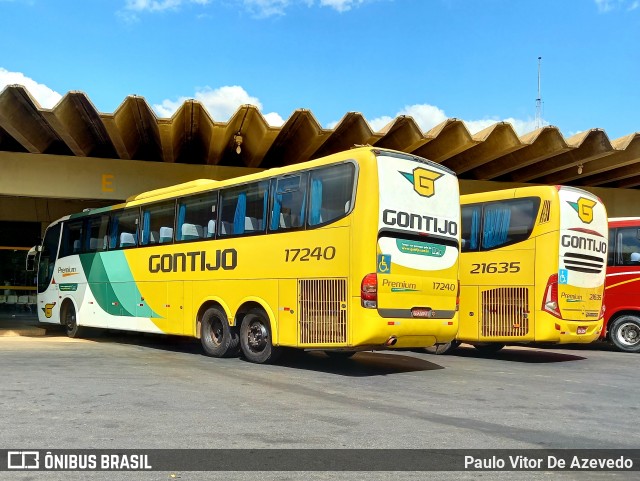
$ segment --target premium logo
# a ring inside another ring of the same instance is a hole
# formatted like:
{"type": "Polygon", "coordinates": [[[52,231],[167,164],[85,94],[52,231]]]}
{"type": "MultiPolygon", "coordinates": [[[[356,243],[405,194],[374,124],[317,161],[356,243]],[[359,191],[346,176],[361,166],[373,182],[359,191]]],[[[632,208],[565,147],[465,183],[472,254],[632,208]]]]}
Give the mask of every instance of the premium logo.
{"type": "Polygon", "coordinates": [[[584,223],[588,224],[593,221],[593,208],[598,202],[582,197],[580,197],[577,202],[567,202],[577,213],[579,217],[584,223]]]}
{"type": "Polygon", "coordinates": [[[444,175],[444,174],[429,170],[425,168],[419,167],[414,169],[412,173],[399,172],[412,183],[416,192],[423,197],[432,197],[435,193],[435,181],[444,175]]]}

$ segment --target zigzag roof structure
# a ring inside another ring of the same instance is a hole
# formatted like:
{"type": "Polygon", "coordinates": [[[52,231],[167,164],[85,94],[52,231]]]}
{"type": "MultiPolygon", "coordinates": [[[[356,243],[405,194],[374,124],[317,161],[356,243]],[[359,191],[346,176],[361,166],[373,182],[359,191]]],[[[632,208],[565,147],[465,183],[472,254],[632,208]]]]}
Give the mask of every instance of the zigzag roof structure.
{"type": "Polygon", "coordinates": [[[0,91],[0,151],[160,162],[262,168],[277,167],[307,161],[359,145],[369,145],[393,149],[421,156],[442,164],[455,171],[463,179],[624,188],[640,188],[640,131],[611,141],[604,130],[596,128],[565,138],[555,126],[546,126],[519,137],[510,123],[498,122],[473,135],[460,119],[451,118],[424,133],[412,117],[399,116],[379,131],[374,131],[361,113],[349,112],[331,129],[323,128],[309,110],[299,108],[279,127],[271,127],[254,105],[242,105],[227,122],[214,121],[203,105],[195,100],[185,101],[171,118],[158,118],[144,97],[129,95],[113,113],[99,113],[85,93],[70,91],[51,109],[41,108],[24,86],[12,85],[0,91]],[[237,134],[242,137],[241,152],[237,153],[237,134]]]}

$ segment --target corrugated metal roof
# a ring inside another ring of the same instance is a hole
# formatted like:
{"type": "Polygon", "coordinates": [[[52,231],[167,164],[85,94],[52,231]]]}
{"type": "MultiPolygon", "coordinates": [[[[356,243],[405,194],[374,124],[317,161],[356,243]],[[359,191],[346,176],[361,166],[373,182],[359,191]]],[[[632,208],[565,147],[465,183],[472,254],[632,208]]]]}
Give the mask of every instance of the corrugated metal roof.
{"type": "Polygon", "coordinates": [[[53,109],[42,109],[23,86],[11,85],[0,92],[0,151],[23,152],[164,162],[269,168],[302,162],[364,144],[394,149],[424,157],[447,166],[464,179],[628,188],[640,188],[640,131],[611,141],[604,130],[595,128],[565,139],[556,127],[550,125],[519,137],[510,123],[500,122],[472,135],[461,120],[449,119],[424,133],[411,117],[399,116],[376,133],[360,113],[348,112],[333,129],[324,129],[309,110],[297,109],[281,127],[271,127],[254,105],[243,105],[226,123],[213,120],[202,104],[193,100],[185,101],[171,118],[158,118],[144,98],[130,95],[113,113],[99,113],[84,92],[68,92],[53,109]],[[236,134],[242,136],[241,153],[236,153],[236,134]]]}

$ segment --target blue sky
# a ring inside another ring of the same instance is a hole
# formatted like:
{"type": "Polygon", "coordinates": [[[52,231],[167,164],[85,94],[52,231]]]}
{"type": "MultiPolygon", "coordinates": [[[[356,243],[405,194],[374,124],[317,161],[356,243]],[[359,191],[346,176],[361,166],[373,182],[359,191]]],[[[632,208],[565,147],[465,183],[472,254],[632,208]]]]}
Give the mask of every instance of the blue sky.
{"type": "Polygon", "coordinates": [[[0,0],[0,42],[4,46],[0,61],[0,88],[13,83],[24,84],[43,108],[51,108],[67,91],[84,91],[100,112],[114,112],[128,94],[143,95],[159,117],[170,117],[186,98],[201,99],[214,120],[226,121],[242,103],[257,104],[271,125],[280,125],[296,108],[310,109],[324,127],[333,127],[347,111],[361,112],[376,131],[399,114],[412,115],[425,131],[447,118],[463,118],[473,133],[499,120],[509,120],[521,135],[535,129],[538,56],[542,56],[543,123],[557,126],[566,137],[591,128],[604,128],[611,140],[640,130],[640,0],[86,0],[0,0]]]}

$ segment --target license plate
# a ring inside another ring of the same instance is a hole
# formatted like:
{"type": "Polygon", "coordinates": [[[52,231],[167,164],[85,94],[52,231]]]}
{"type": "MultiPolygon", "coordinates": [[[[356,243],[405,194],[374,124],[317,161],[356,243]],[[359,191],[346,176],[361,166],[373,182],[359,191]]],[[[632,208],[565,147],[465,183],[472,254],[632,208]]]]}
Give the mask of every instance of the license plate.
{"type": "Polygon", "coordinates": [[[579,335],[588,333],[587,332],[587,327],[584,327],[582,326],[577,328],[577,334],[579,335]]]}
{"type": "Polygon", "coordinates": [[[435,317],[436,313],[432,309],[428,308],[422,308],[416,307],[411,309],[411,313],[413,317],[424,318],[431,318],[435,317]]]}

